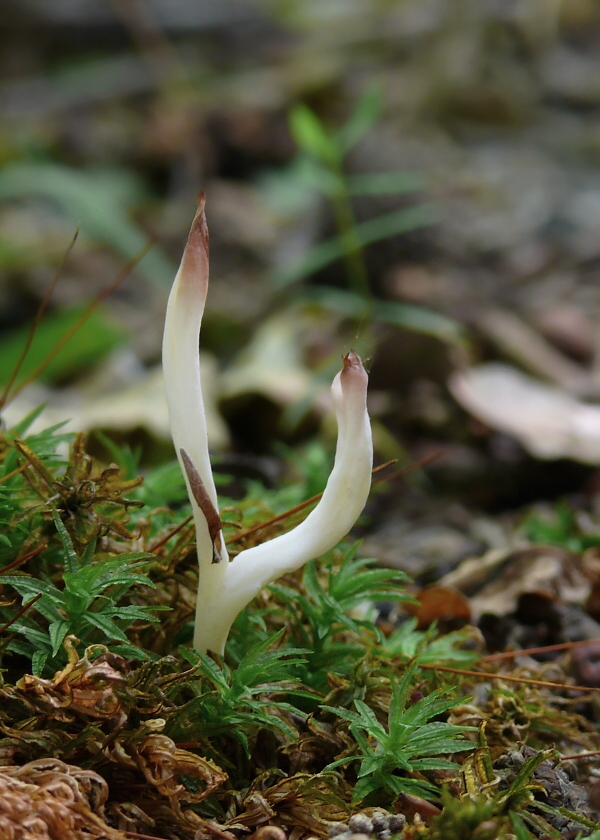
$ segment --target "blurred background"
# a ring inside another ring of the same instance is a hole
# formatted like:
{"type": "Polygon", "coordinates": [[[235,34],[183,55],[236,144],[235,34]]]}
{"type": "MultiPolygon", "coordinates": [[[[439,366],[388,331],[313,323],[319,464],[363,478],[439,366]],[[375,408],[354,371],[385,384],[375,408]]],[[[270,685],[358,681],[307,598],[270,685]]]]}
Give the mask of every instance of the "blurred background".
{"type": "Polygon", "coordinates": [[[205,189],[211,241],[211,286],[201,338],[211,442],[218,468],[274,486],[290,477],[289,454],[312,491],[326,477],[336,439],[327,390],[345,352],[353,346],[370,368],[370,396],[378,463],[396,457],[401,466],[441,452],[427,468],[379,489],[365,518],[366,549],[427,581],[452,568],[464,557],[509,544],[523,504],[542,510],[566,496],[595,534],[600,455],[600,8],[597,0],[51,0],[4,0],[0,39],[0,382],[8,383],[37,309],[80,227],[17,383],[26,383],[4,411],[8,425],[44,402],[41,426],[71,418],[69,428],[89,431],[89,450],[110,461],[101,433],[140,451],[142,467],[173,458],[161,385],[160,346],[166,300],[201,189],[205,189]],[[38,376],[35,368],[122,271],[128,275],[38,376]],[[131,270],[125,268],[151,240],[155,244],[131,270]]]}

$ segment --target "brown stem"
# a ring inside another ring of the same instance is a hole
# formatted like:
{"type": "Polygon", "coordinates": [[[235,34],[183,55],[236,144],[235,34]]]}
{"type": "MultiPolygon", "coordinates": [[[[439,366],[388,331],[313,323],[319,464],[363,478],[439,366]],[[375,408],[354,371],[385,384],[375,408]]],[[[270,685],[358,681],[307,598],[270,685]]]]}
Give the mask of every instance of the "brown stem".
{"type": "MultiPolygon", "coordinates": [[[[236,535],[226,540],[226,545],[230,545],[241,541],[253,534],[293,515],[320,500],[323,494],[322,492],[297,505],[287,511],[236,535]]],[[[397,478],[418,469],[436,459],[443,453],[435,453],[426,457],[417,462],[378,479],[372,483],[372,486],[397,478]]],[[[373,474],[377,473],[398,460],[394,459],[373,469],[373,474]]]]}
{"type": "Polygon", "coordinates": [[[26,604],[22,606],[18,612],[5,624],[0,628],[0,635],[3,633],[27,611],[34,604],[43,596],[41,592],[30,601],[26,604]]]}
{"type": "Polygon", "coordinates": [[[573,760],[584,759],[593,757],[600,756],[600,749],[595,751],[591,751],[578,754],[566,755],[568,756],[563,756],[558,760],[561,762],[569,760],[573,760]]]}
{"type": "Polygon", "coordinates": [[[137,265],[157,241],[154,236],[135,258],[129,261],[117,276],[114,281],[101,292],[89,305],[71,328],[67,330],[52,349],[33,372],[20,383],[10,396],[10,401],[26,386],[36,380],[66,344],[78,331],[104,301],[131,273],[137,265]]]}
{"type": "Polygon", "coordinates": [[[24,471],[29,464],[25,463],[1,478],[0,483],[1,484],[5,482],[16,475],[24,471]]]}
{"type": "Polygon", "coordinates": [[[460,675],[469,676],[494,680],[500,680],[537,686],[571,691],[592,692],[600,691],[600,688],[564,684],[513,676],[468,670],[458,669],[443,666],[424,664],[418,664],[421,669],[440,671],[460,675]]]}
{"type": "Polygon", "coordinates": [[[78,226],[56,271],[53,279],[37,311],[29,332],[24,348],[11,374],[7,384],[0,398],[0,410],[3,408],[7,401],[9,393],[18,375],[31,347],[36,332],[43,314],[65,265],[78,236],[79,232],[78,226]]]}
{"type": "Polygon", "coordinates": [[[160,840],[160,838],[154,835],[149,835],[132,831],[124,830],[123,833],[128,837],[135,838],[135,840],[160,840]]]}
{"type": "Polygon", "coordinates": [[[483,657],[483,661],[489,662],[510,659],[523,655],[534,655],[544,653],[570,649],[581,646],[585,646],[600,640],[595,639],[587,640],[573,641],[535,648],[523,649],[512,651],[507,651],[488,655],[483,657]]]}
{"type": "Polygon", "coordinates": [[[175,535],[180,531],[188,524],[194,519],[192,514],[181,523],[175,528],[148,549],[149,552],[155,552],[159,548],[163,546],[171,537],[175,535]]]}
{"type": "Polygon", "coordinates": [[[42,544],[42,545],[28,553],[17,559],[13,561],[8,565],[0,570],[0,574],[4,574],[9,571],[19,566],[41,553],[47,548],[47,544],[42,544]]]}

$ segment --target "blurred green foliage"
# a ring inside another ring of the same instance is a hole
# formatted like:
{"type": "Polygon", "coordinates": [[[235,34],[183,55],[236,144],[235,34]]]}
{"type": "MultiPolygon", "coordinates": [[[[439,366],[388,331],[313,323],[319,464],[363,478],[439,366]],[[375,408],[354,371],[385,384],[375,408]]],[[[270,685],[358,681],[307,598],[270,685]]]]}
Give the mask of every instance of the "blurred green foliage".
{"type": "MultiPolygon", "coordinates": [[[[49,363],[39,377],[46,382],[59,382],[86,371],[127,339],[125,331],[114,324],[101,309],[97,309],[90,316],[83,327],[76,332],[49,363]]],[[[84,307],[62,309],[47,315],[38,325],[28,354],[21,368],[20,375],[22,380],[32,374],[63,337],[78,321],[85,311],[84,307]]],[[[30,330],[28,326],[5,334],[0,340],[0,383],[8,382],[26,344],[30,330]]]]}
{"type": "Polygon", "coordinates": [[[528,539],[533,543],[558,545],[576,553],[580,553],[590,547],[600,545],[600,533],[586,530],[580,518],[567,500],[563,499],[558,502],[549,516],[542,516],[535,512],[528,515],[524,521],[522,527],[528,539]]]}
{"type": "Polygon", "coordinates": [[[291,132],[299,148],[299,154],[287,170],[272,176],[265,186],[270,187],[270,195],[282,206],[309,207],[320,196],[327,197],[333,210],[338,233],[337,237],[315,245],[306,253],[276,270],[271,280],[278,288],[304,278],[341,258],[345,261],[350,287],[355,292],[370,298],[368,276],[363,250],[366,245],[434,223],[438,219],[435,211],[427,205],[406,208],[360,223],[356,221],[351,197],[357,195],[398,194],[423,188],[424,180],[417,175],[406,172],[376,173],[348,177],[345,171],[345,160],[349,152],[374,125],[380,113],[381,99],[378,87],[367,87],[346,123],[338,130],[328,130],[314,111],[301,103],[292,108],[289,121],[291,132]]]}
{"type": "Polygon", "coordinates": [[[281,210],[306,213],[323,197],[330,201],[339,235],[312,246],[304,253],[275,269],[271,276],[272,284],[281,288],[306,278],[338,260],[344,259],[349,287],[344,289],[321,285],[304,287],[298,293],[299,297],[358,320],[384,323],[434,336],[444,342],[466,346],[466,332],[457,322],[432,310],[409,304],[375,299],[371,293],[365,254],[366,246],[397,235],[410,232],[439,221],[439,214],[430,204],[418,203],[357,223],[352,202],[354,196],[397,195],[422,190],[426,181],[420,174],[404,171],[350,175],[345,171],[347,154],[374,125],[380,113],[381,97],[377,87],[367,87],[347,121],[340,129],[328,129],[313,110],[301,103],[290,110],[290,129],[300,151],[287,169],[265,176],[261,182],[264,195],[281,210]]]}

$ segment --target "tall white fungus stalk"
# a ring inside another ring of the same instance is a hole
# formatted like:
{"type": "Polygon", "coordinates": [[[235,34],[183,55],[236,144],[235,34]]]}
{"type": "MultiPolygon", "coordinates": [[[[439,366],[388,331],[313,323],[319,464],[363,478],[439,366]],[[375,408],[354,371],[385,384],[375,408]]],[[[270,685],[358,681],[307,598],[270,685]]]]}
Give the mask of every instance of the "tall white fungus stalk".
{"type": "Polygon", "coordinates": [[[343,367],[332,383],[332,393],[338,426],[338,436],[334,465],[321,500],[304,521],[289,532],[257,546],[244,550],[229,562],[217,510],[217,497],[209,459],[207,434],[200,378],[199,335],[208,287],[209,263],[208,234],[203,197],[199,204],[167,307],[163,344],[163,366],[172,437],[185,477],[195,520],[199,574],[194,643],[195,649],[222,654],[230,628],[237,615],[265,586],[330,549],[349,532],[364,506],[370,489],[372,461],[372,437],[366,402],[368,377],[359,356],[351,350],[343,359],[343,367]]]}

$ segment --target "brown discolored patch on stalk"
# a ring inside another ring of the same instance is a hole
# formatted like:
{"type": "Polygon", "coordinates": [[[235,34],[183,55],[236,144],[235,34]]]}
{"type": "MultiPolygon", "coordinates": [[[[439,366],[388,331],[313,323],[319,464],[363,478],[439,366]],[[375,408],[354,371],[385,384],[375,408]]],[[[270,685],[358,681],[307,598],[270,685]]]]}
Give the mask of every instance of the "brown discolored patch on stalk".
{"type": "Polygon", "coordinates": [[[213,546],[213,554],[212,563],[219,563],[222,559],[221,549],[220,547],[221,541],[222,521],[207,492],[203,482],[188,453],[182,448],[180,452],[192,493],[196,502],[200,508],[206,519],[209,531],[209,535],[213,546]]]}
{"type": "Polygon", "coordinates": [[[190,231],[182,259],[180,270],[180,287],[184,292],[206,295],[208,284],[209,260],[209,235],[205,212],[206,201],[204,191],[199,193],[197,210],[190,231]]]}

